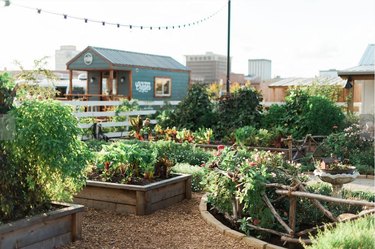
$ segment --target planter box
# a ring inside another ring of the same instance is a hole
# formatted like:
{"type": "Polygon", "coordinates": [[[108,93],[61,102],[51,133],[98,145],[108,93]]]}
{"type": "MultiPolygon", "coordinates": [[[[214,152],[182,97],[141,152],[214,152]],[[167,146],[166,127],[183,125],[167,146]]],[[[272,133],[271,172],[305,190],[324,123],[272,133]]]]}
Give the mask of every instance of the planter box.
{"type": "Polygon", "coordinates": [[[191,199],[191,175],[184,175],[180,174],[174,177],[143,186],[127,184],[122,184],[93,181],[88,181],[85,187],[74,199],[75,202],[92,208],[109,210],[121,213],[141,215],[149,214],[159,209],[164,208],[181,201],[184,199],[191,199]]]}
{"type": "Polygon", "coordinates": [[[62,207],[62,208],[46,213],[28,218],[5,224],[0,225],[0,248],[8,249],[9,248],[46,249],[60,247],[81,238],[82,229],[81,224],[84,207],[81,205],[61,203],[54,203],[57,205],[62,207]]]}

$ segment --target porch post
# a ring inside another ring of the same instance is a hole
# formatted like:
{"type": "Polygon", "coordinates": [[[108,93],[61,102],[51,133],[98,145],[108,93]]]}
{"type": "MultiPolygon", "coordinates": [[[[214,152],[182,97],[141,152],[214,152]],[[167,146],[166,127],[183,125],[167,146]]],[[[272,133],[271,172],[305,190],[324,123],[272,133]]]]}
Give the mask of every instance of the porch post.
{"type": "Polygon", "coordinates": [[[112,100],[113,100],[113,96],[112,98],[113,92],[113,82],[114,70],[111,69],[109,72],[109,77],[108,82],[109,80],[108,84],[109,82],[109,99],[112,100]]]}

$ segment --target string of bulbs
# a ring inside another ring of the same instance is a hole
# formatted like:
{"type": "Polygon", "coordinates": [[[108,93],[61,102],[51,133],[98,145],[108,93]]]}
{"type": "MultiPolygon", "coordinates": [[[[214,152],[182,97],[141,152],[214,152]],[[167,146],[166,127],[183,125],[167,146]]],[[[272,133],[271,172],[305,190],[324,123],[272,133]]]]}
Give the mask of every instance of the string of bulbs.
{"type": "Polygon", "coordinates": [[[215,16],[224,9],[226,5],[222,6],[219,10],[208,16],[192,22],[182,24],[170,25],[152,26],[154,25],[140,25],[126,24],[110,22],[97,20],[88,18],[69,15],[65,13],[60,13],[52,11],[19,4],[11,3],[10,0],[0,0],[4,2],[4,7],[11,6],[15,6],[35,11],[38,14],[46,13],[49,14],[63,17],[65,19],[72,19],[77,20],[84,21],[84,23],[97,23],[103,26],[114,26],[118,28],[122,27],[126,27],[130,29],[161,30],[170,30],[177,29],[186,28],[200,24],[207,21],[215,16]]]}

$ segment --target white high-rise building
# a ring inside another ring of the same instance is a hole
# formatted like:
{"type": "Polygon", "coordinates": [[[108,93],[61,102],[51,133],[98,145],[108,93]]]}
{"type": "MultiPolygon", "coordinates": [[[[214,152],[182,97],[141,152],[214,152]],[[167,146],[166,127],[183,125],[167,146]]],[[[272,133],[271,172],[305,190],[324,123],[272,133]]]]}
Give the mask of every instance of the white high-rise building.
{"type": "Polygon", "coordinates": [[[55,50],[55,70],[66,70],[66,63],[70,60],[80,52],[76,50],[76,46],[70,45],[63,45],[62,47],[61,45],[59,50],[55,50]]]}
{"type": "Polygon", "coordinates": [[[261,81],[263,81],[271,79],[271,65],[272,61],[267,59],[249,59],[248,62],[248,75],[254,77],[259,77],[261,81]]]}

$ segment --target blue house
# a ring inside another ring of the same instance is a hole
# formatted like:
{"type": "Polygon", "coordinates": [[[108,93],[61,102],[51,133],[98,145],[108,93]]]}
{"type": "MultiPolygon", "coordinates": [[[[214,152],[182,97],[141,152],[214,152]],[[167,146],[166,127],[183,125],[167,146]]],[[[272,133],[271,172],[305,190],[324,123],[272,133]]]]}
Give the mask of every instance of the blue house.
{"type": "Polygon", "coordinates": [[[67,68],[70,73],[69,90],[73,88],[73,71],[87,71],[87,89],[85,94],[73,94],[71,90],[67,95],[69,98],[78,97],[88,100],[116,100],[120,98],[134,99],[151,101],[156,100],[170,101],[171,100],[181,100],[187,93],[190,82],[190,70],[186,67],[170,57],[166,56],[155,55],[89,46],[67,63],[67,68]]]}

